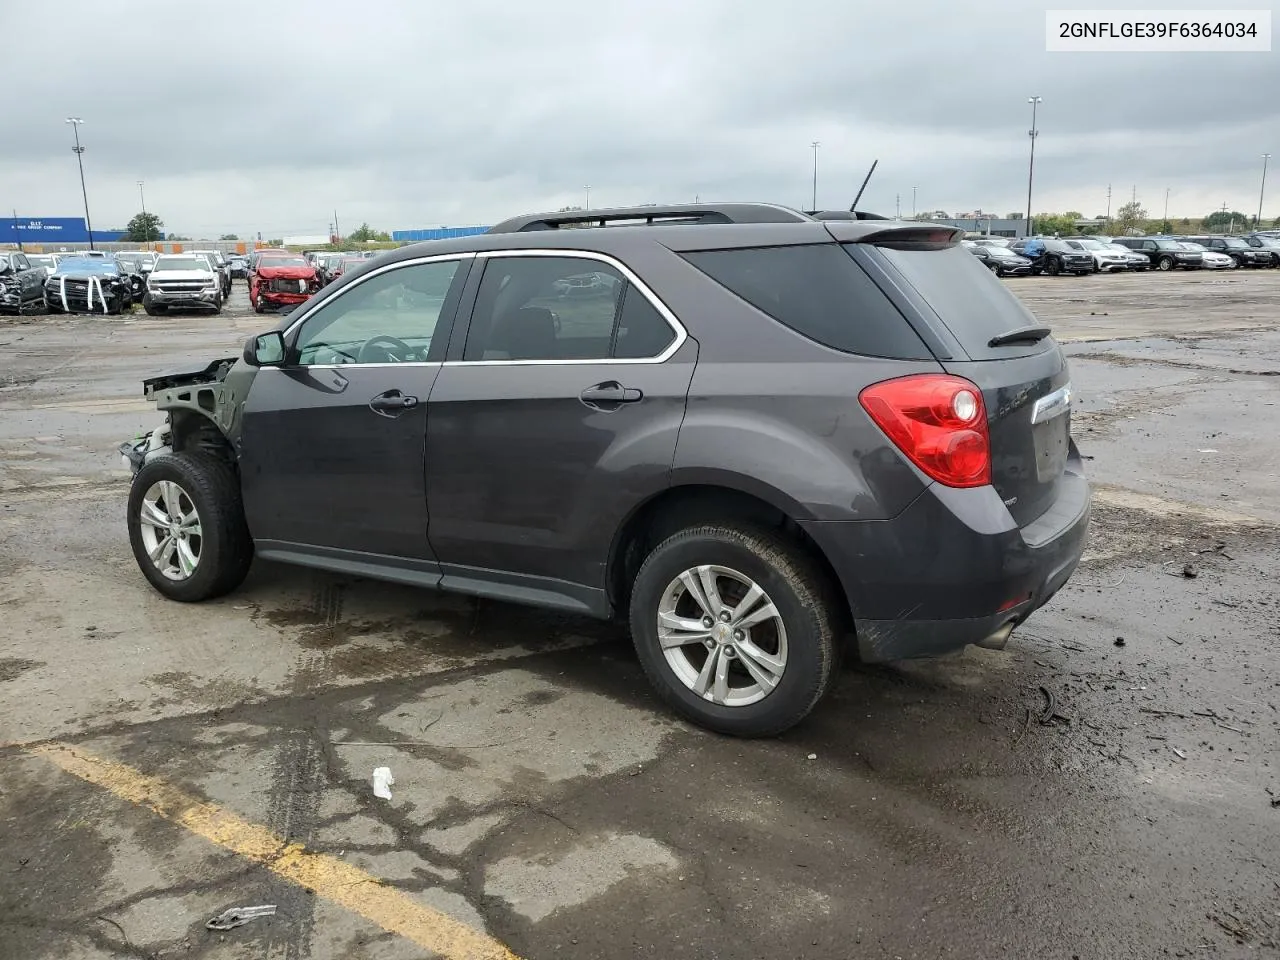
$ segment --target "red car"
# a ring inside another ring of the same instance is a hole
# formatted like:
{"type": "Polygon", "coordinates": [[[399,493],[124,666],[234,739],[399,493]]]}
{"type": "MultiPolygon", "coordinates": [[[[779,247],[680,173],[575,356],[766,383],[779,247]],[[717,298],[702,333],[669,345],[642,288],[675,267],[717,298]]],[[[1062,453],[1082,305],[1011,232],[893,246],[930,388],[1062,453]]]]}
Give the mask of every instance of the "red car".
{"type": "Polygon", "coordinates": [[[283,306],[301,304],[311,297],[320,287],[315,268],[302,256],[287,252],[263,251],[249,275],[249,287],[250,301],[256,312],[263,313],[269,308],[277,309],[283,306]]]}

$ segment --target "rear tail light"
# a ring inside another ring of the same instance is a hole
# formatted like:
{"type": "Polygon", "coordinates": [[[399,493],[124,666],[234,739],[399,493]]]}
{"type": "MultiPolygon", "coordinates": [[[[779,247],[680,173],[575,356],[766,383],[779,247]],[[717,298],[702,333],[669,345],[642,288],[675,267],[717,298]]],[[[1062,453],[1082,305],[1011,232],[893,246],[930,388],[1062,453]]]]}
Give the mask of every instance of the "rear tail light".
{"type": "Polygon", "coordinates": [[[972,382],[956,376],[925,374],[885,381],[866,387],[859,395],[860,402],[871,418],[898,448],[918,467],[934,480],[948,486],[963,488],[985,486],[991,482],[991,456],[986,414],[981,392],[972,382]]]}

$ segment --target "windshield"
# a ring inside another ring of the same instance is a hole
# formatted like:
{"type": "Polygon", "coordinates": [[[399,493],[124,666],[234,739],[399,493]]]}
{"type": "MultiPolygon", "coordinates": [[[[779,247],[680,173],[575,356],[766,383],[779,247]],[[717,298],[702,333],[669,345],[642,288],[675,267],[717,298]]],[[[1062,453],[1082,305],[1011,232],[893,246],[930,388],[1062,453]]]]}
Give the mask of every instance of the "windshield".
{"type": "Polygon", "coordinates": [[[41,267],[47,267],[51,268],[56,266],[56,261],[51,255],[28,255],[28,259],[32,266],[41,267]]]}
{"type": "Polygon", "coordinates": [[[170,256],[158,258],[155,267],[155,272],[168,271],[197,271],[210,272],[210,266],[203,256],[170,256]]]}
{"type": "Polygon", "coordinates": [[[1091,250],[1107,250],[1107,245],[1095,240],[1087,239],[1083,239],[1078,241],[1077,241],[1083,248],[1091,250]]]}
{"type": "Polygon", "coordinates": [[[106,275],[116,275],[119,271],[118,266],[113,262],[103,259],[92,259],[81,257],[63,259],[58,265],[54,275],[83,274],[106,275]]]}
{"type": "Polygon", "coordinates": [[[310,262],[303,257],[299,256],[287,257],[279,256],[261,257],[258,265],[260,269],[282,267],[307,267],[311,266],[310,262]]]}

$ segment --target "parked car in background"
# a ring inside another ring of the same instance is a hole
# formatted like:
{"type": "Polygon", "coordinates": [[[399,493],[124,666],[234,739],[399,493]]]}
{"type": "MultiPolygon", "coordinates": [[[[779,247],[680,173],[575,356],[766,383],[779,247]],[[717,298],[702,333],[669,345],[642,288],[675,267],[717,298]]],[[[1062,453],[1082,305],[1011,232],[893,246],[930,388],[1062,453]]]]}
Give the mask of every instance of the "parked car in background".
{"type": "Polygon", "coordinates": [[[1129,272],[1144,272],[1152,268],[1152,264],[1149,258],[1143,253],[1114,242],[1114,238],[1107,238],[1107,246],[1113,251],[1122,255],[1126,258],[1129,272]]]}
{"type": "Polygon", "coordinates": [[[964,246],[985,266],[998,277],[1031,275],[1032,270],[1032,261],[1003,245],[995,244],[987,244],[965,241],[964,246]]]}
{"type": "Polygon", "coordinates": [[[1241,238],[1250,246],[1271,253],[1271,267],[1280,266],[1280,239],[1265,234],[1252,234],[1241,238]]]}
{"type": "Polygon", "coordinates": [[[42,312],[44,307],[44,283],[46,276],[45,269],[32,263],[26,254],[20,251],[0,251],[0,313],[23,315],[42,312]]]}
{"type": "Polygon", "coordinates": [[[228,265],[232,279],[247,279],[249,271],[249,263],[246,257],[238,255],[228,256],[228,265]]]}
{"type": "Polygon", "coordinates": [[[1253,247],[1240,237],[1200,236],[1185,236],[1178,239],[1196,243],[1207,249],[1231,257],[1236,267],[1268,267],[1272,265],[1272,258],[1269,251],[1253,247]]]}
{"type": "Polygon", "coordinates": [[[249,291],[250,301],[255,311],[262,314],[265,310],[297,305],[304,302],[321,287],[315,269],[303,256],[284,251],[261,255],[249,277],[249,291]]]}
{"type": "Polygon", "coordinates": [[[1137,252],[1144,254],[1155,269],[1165,271],[1176,269],[1197,269],[1203,266],[1203,259],[1200,253],[1183,248],[1176,239],[1167,237],[1116,237],[1116,243],[1137,252]]]}
{"type": "Polygon", "coordinates": [[[1080,249],[1071,247],[1065,242],[1056,238],[1038,237],[1034,238],[1022,238],[1011,243],[1010,249],[1020,255],[1026,256],[1033,261],[1033,272],[1054,275],[1069,273],[1081,276],[1094,273],[1094,261],[1090,254],[1080,249]],[[1031,257],[1025,253],[1028,243],[1033,239],[1043,244],[1044,252],[1037,257],[1031,257]]]}
{"type": "Polygon", "coordinates": [[[1212,270],[1221,269],[1234,269],[1238,266],[1231,257],[1219,252],[1211,250],[1197,243],[1190,241],[1179,241],[1182,248],[1200,254],[1203,268],[1212,270]]]}
{"type": "Polygon", "coordinates": [[[140,261],[128,257],[117,253],[112,258],[119,267],[120,271],[128,280],[130,284],[130,305],[134,303],[141,303],[144,297],[146,286],[146,278],[149,272],[144,274],[140,261]]]}
{"type": "Polygon", "coordinates": [[[153,251],[122,251],[115,254],[116,259],[142,275],[149,273],[153,267],[157,256],[153,251]]]}
{"type": "Polygon", "coordinates": [[[255,557],[629,622],[639,662],[667,704],[699,724],[740,737],[776,735],[802,720],[832,686],[847,639],[868,662],[938,655],[973,643],[995,649],[1070,579],[1084,549],[1090,514],[1089,488],[1071,431],[1072,386],[1068,360],[1048,329],[959,244],[953,228],[878,219],[822,222],[772,204],[741,204],[714,211],[720,222],[697,226],[681,208],[644,207],[598,214],[599,220],[661,223],[664,214],[681,226],[561,229],[562,214],[522,216],[475,237],[425,242],[390,251],[245,344],[241,353],[143,383],[168,420],[157,431],[119,448],[132,469],[127,535],[141,574],[162,596],[189,603],[224,595],[242,583],[255,557]],[[616,296],[560,299],[561,280],[603,273],[616,296]]]}
{"type": "Polygon", "coordinates": [[[193,254],[205,256],[219,276],[220,288],[223,301],[230,296],[232,281],[230,269],[225,257],[219,250],[193,250],[193,254]]]}
{"type": "Polygon", "coordinates": [[[56,254],[25,254],[32,267],[43,271],[45,277],[52,273],[56,268],[58,260],[56,254]]]}
{"type": "Polygon", "coordinates": [[[170,309],[199,310],[219,314],[223,305],[222,281],[218,271],[204,255],[191,253],[160,255],[148,278],[143,306],[149,316],[165,315],[170,309]]]}
{"type": "Polygon", "coordinates": [[[133,290],[129,275],[115,260],[105,256],[99,257],[71,256],[60,258],[56,269],[44,280],[44,297],[47,312],[118,314],[132,304],[133,290]]]}
{"type": "Polygon", "coordinates": [[[1129,258],[1127,253],[1121,253],[1111,248],[1110,245],[1091,238],[1070,238],[1063,241],[1069,246],[1087,253],[1091,256],[1094,267],[1094,272],[1117,272],[1129,270],[1129,258]]]}
{"type": "Polygon", "coordinates": [[[85,259],[109,259],[109,256],[106,252],[97,250],[76,251],[73,255],[78,258],[85,259]]]}

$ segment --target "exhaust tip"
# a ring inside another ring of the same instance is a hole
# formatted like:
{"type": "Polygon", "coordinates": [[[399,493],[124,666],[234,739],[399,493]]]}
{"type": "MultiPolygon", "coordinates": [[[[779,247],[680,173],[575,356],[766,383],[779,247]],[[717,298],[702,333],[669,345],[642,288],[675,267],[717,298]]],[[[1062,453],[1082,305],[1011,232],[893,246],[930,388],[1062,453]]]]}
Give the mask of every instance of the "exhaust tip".
{"type": "Polygon", "coordinates": [[[1004,650],[1015,624],[1012,620],[987,637],[975,643],[974,645],[985,649],[998,650],[1004,650]]]}

